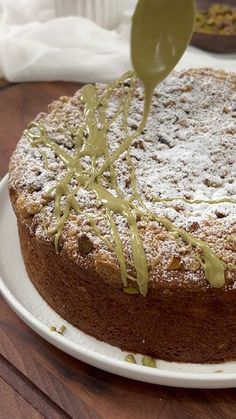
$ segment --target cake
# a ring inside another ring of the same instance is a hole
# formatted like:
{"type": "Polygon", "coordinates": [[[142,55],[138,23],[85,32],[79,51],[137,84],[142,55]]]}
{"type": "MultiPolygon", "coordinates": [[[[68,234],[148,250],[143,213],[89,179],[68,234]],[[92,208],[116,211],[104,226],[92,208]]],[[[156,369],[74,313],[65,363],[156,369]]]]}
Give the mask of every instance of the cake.
{"type": "Polygon", "coordinates": [[[143,111],[143,88],[131,71],[108,87],[102,84],[86,86],[72,97],[61,97],[50,105],[47,113],[40,113],[23,133],[10,162],[9,191],[12,205],[16,215],[21,249],[26,269],[31,280],[45,301],[66,320],[87,334],[132,353],[139,353],[170,361],[210,363],[236,359],[236,75],[209,69],[199,69],[172,73],[154,92],[151,112],[145,130],[137,134],[143,111]]]}

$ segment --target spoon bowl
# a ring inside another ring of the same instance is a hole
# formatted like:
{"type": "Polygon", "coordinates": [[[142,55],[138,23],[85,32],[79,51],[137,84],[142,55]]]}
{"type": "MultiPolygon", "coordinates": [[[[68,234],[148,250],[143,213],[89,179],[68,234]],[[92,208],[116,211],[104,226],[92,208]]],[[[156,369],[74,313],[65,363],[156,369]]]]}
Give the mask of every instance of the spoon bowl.
{"type": "Polygon", "coordinates": [[[156,85],[162,81],[174,68],[182,56],[191,38],[195,19],[195,5],[194,0],[139,0],[134,13],[132,21],[131,40],[131,59],[136,73],[143,83],[145,91],[145,117],[147,117],[153,91],[156,85]]]}

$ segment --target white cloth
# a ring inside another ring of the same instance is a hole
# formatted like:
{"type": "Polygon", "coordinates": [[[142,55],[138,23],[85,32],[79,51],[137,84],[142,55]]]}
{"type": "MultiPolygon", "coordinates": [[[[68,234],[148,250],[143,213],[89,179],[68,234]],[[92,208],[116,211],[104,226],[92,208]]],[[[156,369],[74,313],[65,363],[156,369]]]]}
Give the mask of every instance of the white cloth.
{"type": "MultiPolygon", "coordinates": [[[[129,52],[130,19],[131,11],[124,11],[124,16],[119,26],[114,30],[107,30],[100,27],[88,19],[76,16],[63,17],[57,18],[55,14],[53,0],[0,0],[0,75],[12,82],[46,80],[59,80],[89,82],[100,81],[104,82],[112,80],[131,67],[129,52]]],[[[177,67],[179,69],[205,66],[224,69],[230,71],[236,71],[236,54],[214,54],[205,52],[189,46],[177,67]]]]}

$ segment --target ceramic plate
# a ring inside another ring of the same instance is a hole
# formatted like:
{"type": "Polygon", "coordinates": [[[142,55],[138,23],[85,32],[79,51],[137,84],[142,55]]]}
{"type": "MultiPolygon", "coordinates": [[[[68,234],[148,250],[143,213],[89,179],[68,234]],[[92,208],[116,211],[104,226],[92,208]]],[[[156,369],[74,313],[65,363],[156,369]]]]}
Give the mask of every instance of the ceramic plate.
{"type": "Polygon", "coordinates": [[[195,388],[228,388],[236,386],[236,362],[230,362],[222,364],[208,365],[194,364],[172,363],[157,360],[157,369],[151,368],[140,365],[141,356],[137,355],[137,365],[131,364],[124,361],[126,353],[117,348],[99,341],[80,331],[68,323],[49,307],[33,286],[26,273],[21,255],[17,232],[16,220],[10,204],[7,188],[7,177],[0,183],[0,286],[3,296],[12,308],[23,321],[37,333],[53,345],[76,358],[98,368],[126,377],[146,382],[171,386],[195,388]],[[66,330],[64,335],[49,331],[52,324],[58,327],[65,324],[66,330]]]}

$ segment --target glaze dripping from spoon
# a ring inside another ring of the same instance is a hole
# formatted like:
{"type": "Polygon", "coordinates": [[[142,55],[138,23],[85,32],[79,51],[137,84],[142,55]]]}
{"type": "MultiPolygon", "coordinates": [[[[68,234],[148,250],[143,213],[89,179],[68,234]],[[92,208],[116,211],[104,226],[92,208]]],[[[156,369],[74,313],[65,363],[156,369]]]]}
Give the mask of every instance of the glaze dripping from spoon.
{"type": "Polygon", "coordinates": [[[194,0],[139,0],[136,7],[132,20],[131,41],[131,57],[134,69],[139,79],[143,82],[145,94],[145,100],[143,118],[141,125],[141,130],[144,128],[150,109],[153,92],[157,84],[166,78],[176,65],[182,56],[190,40],[192,34],[195,18],[195,13],[194,0]]]}

